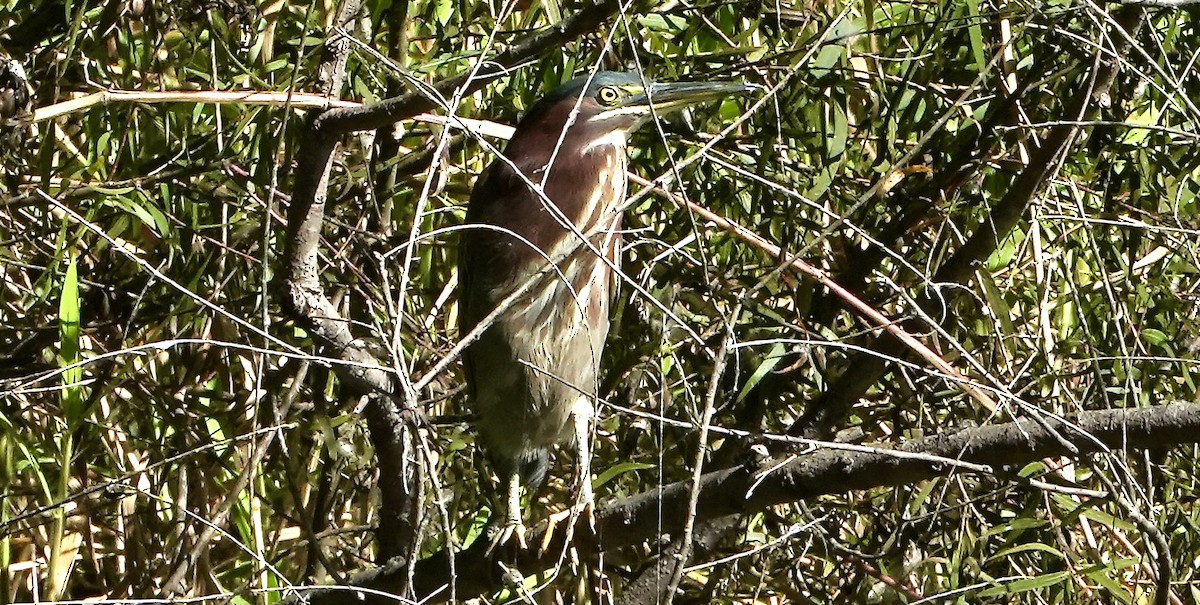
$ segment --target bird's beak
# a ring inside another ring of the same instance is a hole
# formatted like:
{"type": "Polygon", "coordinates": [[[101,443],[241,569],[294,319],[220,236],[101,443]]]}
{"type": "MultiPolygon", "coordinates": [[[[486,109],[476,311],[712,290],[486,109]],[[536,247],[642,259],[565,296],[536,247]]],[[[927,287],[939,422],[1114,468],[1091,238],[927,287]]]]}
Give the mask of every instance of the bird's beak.
{"type": "Polygon", "coordinates": [[[743,83],[721,82],[710,83],[698,82],[674,82],[670,83],[653,83],[649,85],[648,91],[628,98],[623,106],[648,106],[652,104],[656,112],[663,113],[684,107],[695,103],[724,98],[729,96],[747,94],[757,89],[758,87],[743,83]]]}

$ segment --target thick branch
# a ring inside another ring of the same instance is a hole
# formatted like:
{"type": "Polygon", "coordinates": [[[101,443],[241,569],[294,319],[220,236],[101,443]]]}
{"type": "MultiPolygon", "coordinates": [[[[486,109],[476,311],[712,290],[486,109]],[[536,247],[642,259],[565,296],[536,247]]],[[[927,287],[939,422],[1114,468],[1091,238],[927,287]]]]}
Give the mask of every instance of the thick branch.
{"type": "MultiPolygon", "coordinates": [[[[355,341],[349,327],[322,288],[317,260],[332,153],[336,148],[336,136],[319,136],[306,139],[300,150],[300,169],[296,176],[296,191],[289,209],[287,268],[288,279],[284,302],[291,313],[327,351],[348,364],[338,366],[338,376],[346,387],[346,395],[369,394],[365,415],[380,469],[381,511],[377,535],[381,560],[408,552],[419,541],[421,480],[419,464],[413,463],[412,445],[415,434],[404,421],[400,409],[415,407],[414,397],[406,393],[399,403],[392,395],[397,392],[392,376],[372,353],[355,341]],[[306,164],[314,170],[303,170],[306,164]]],[[[328,40],[319,73],[319,85],[327,96],[336,97],[341,89],[350,45],[342,38],[334,35],[328,40]]],[[[360,0],[344,0],[335,25],[340,28],[352,23],[361,5],[360,0]]],[[[307,129],[316,132],[311,122],[307,129]]]]}
{"type": "MultiPolygon", "coordinates": [[[[745,515],[771,506],[827,494],[911,484],[957,473],[955,466],[929,460],[929,455],[987,466],[999,473],[1050,456],[1065,456],[1064,439],[1083,455],[1115,449],[1161,448],[1200,442],[1200,404],[1187,403],[1146,408],[1086,412],[1073,419],[1073,425],[1051,420],[1046,427],[1029,420],[971,429],[906,443],[896,451],[926,457],[904,457],[886,452],[849,451],[824,448],[805,455],[771,461],[759,468],[777,468],[762,478],[752,469],[735,467],[705,474],[701,480],[696,519],[704,521],[730,515],[745,515]]],[[[581,558],[594,560],[601,549],[609,550],[658,538],[659,529],[668,534],[679,532],[686,517],[690,479],[613,502],[598,511],[596,539],[575,535],[581,558]]],[[[449,582],[457,581],[457,597],[464,600],[502,587],[500,564],[484,557],[485,540],[479,540],[468,549],[455,555],[457,578],[450,577],[446,551],[416,563],[416,594],[438,600],[447,599],[449,582]]],[[[562,550],[566,527],[557,527],[544,554],[532,548],[519,554],[513,565],[527,575],[553,566],[562,550]]],[[[383,596],[350,590],[322,589],[310,594],[312,605],[390,605],[391,601],[383,596]]],[[[409,569],[399,563],[359,575],[354,585],[389,593],[403,584],[409,569]]],[[[539,527],[529,543],[542,544],[544,528],[539,527]]]]}

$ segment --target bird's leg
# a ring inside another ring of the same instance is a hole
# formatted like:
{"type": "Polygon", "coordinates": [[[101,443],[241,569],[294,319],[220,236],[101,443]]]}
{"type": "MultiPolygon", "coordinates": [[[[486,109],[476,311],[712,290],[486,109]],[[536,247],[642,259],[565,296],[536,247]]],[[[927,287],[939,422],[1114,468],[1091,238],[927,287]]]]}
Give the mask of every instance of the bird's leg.
{"type": "Polygon", "coordinates": [[[506,543],[515,538],[520,548],[524,550],[527,546],[525,538],[525,528],[522,522],[520,500],[520,478],[519,471],[513,470],[504,480],[506,491],[506,501],[503,524],[490,539],[490,543],[484,554],[490,556],[492,552],[498,545],[506,543]]]}
{"type": "Polygon", "coordinates": [[[575,515],[586,513],[588,524],[595,530],[594,503],[594,497],[591,484],[591,450],[590,446],[591,430],[591,423],[594,412],[590,401],[584,398],[579,398],[573,408],[572,412],[579,463],[579,480],[581,484],[580,496],[575,506],[575,515]]]}
{"type": "Polygon", "coordinates": [[[581,515],[585,514],[590,528],[594,532],[596,526],[594,512],[594,497],[591,484],[591,452],[590,443],[593,408],[589,400],[581,398],[573,405],[571,413],[577,448],[580,489],[575,503],[567,510],[550,515],[547,519],[547,525],[538,552],[545,552],[554,536],[555,529],[564,519],[568,521],[566,543],[570,544],[576,522],[581,515]]]}

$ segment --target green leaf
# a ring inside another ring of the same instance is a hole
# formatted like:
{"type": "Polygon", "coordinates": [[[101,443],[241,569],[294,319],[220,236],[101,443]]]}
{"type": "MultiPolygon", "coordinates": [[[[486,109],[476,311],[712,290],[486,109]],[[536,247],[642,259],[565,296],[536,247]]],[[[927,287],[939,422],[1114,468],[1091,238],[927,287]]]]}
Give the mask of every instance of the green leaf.
{"type": "Polygon", "coordinates": [[[835,105],[831,108],[833,120],[832,127],[827,137],[828,158],[835,158],[842,155],[845,151],[849,134],[849,130],[848,119],[846,115],[844,107],[840,105],[835,105]]]}
{"type": "Polygon", "coordinates": [[[828,74],[830,69],[839,63],[844,54],[844,47],[834,44],[828,44],[821,49],[813,60],[811,70],[814,77],[822,77],[828,74]]]}
{"type": "Polygon", "coordinates": [[[1012,321],[1012,310],[989,272],[976,271],[977,282],[983,287],[983,292],[988,304],[985,313],[991,315],[998,324],[1000,331],[1000,341],[1010,355],[1016,356],[1016,344],[1014,340],[1017,334],[1016,328],[1012,321]]]}
{"type": "Polygon", "coordinates": [[[443,25],[446,25],[450,20],[454,12],[454,4],[452,0],[435,0],[434,5],[434,16],[437,21],[443,25]]]}
{"type": "Polygon", "coordinates": [[[1018,472],[1018,476],[1025,478],[1032,477],[1046,472],[1047,468],[1045,463],[1039,460],[1028,464],[1018,472]]]}
{"type": "Polygon", "coordinates": [[[749,377],[739,393],[736,400],[738,403],[742,402],[752,389],[770,372],[776,367],[785,354],[785,348],[781,343],[775,343],[765,356],[762,362],[755,370],[753,374],[749,377]]]}
{"type": "Polygon", "coordinates": [[[1142,338],[1147,342],[1152,345],[1161,347],[1165,346],[1169,346],[1170,339],[1165,333],[1160,330],[1152,328],[1144,328],[1141,332],[1142,338]]]}
{"type": "Polygon", "coordinates": [[[1030,591],[1043,589],[1067,581],[1070,577],[1070,572],[1062,571],[1009,582],[980,591],[977,596],[986,597],[1017,594],[1030,591]]]}
{"type": "Polygon", "coordinates": [[[652,31],[665,32],[675,32],[686,28],[686,21],[680,17],[676,16],[657,13],[651,13],[639,17],[638,20],[642,26],[652,31]]]}
{"type": "Polygon", "coordinates": [[[480,508],[476,514],[471,518],[466,535],[463,540],[463,544],[469,545],[482,536],[487,526],[491,513],[490,509],[486,506],[480,508]]]}
{"type": "Polygon", "coordinates": [[[988,258],[985,265],[987,271],[992,272],[1007,268],[1023,243],[1025,239],[1025,234],[1019,229],[1013,229],[1000,245],[988,258]]]}
{"type": "Polygon", "coordinates": [[[979,0],[966,0],[965,5],[969,23],[968,30],[972,55],[975,62],[976,69],[981,73],[985,70],[988,62],[984,43],[980,17],[979,0]]]}
{"type": "Polygon", "coordinates": [[[79,384],[83,378],[83,368],[75,365],[80,361],[80,329],[81,313],[77,261],[73,256],[69,261],[59,299],[59,325],[60,341],[59,364],[64,370],[61,377],[63,411],[68,428],[73,431],[79,427],[83,419],[83,389],[79,384]]]}
{"type": "Polygon", "coordinates": [[[1046,544],[1037,542],[1023,544],[999,551],[986,560],[987,563],[993,563],[1008,557],[1012,555],[1031,552],[1040,552],[1049,554],[1060,559],[1066,559],[1065,555],[1060,551],[1046,544]]]}
{"type": "Polygon", "coordinates": [[[593,481],[593,489],[597,489],[617,477],[626,473],[635,471],[656,468],[653,464],[630,462],[625,462],[614,465],[608,468],[593,481]]]}
{"type": "Polygon", "coordinates": [[[152,229],[162,238],[170,233],[170,224],[162,211],[151,204],[121,196],[112,196],[107,198],[107,202],[137,217],[145,227],[152,229]]]}

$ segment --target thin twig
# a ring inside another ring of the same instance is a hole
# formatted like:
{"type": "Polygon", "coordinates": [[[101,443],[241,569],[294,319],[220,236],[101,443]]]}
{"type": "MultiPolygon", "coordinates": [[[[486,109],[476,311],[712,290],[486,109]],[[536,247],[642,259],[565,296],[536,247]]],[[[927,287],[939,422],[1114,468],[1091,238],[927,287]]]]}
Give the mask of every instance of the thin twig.
{"type": "Polygon", "coordinates": [[[726,334],[717,353],[700,421],[700,429],[694,461],[687,509],[679,549],[675,556],[674,568],[666,593],[666,605],[672,605],[674,597],[682,580],[684,569],[692,554],[692,542],[705,458],[708,451],[709,428],[715,411],[715,401],[726,364],[730,341],[733,339],[733,326],[741,309],[741,305],[736,305],[726,322],[726,334]]]}
{"type": "MultiPolygon", "coordinates": [[[[111,89],[93,93],[73,99],[38,108],[33,113],[32,122],[39,122],[101,106],[116,104],[158,104],[181,103],[212,105],[262,106],[325,110],[335,108],[366,107],[362,102],[330,98],[319,94],[272,91],[218,91],[210,90],[188,91],[140,91],[111,89]]],[[[428,113],[418,113],[404,119],[431,124],[464,126],[478,135],[499,138],[511,137],[512,128],[489,121],[456,116],[452,118],[428,113]]]]}

